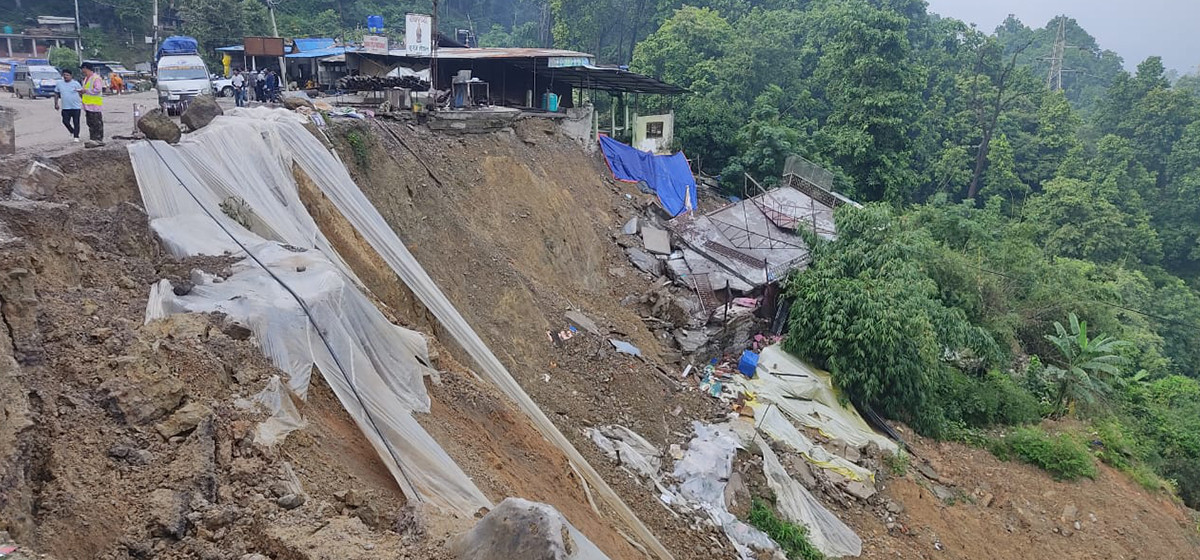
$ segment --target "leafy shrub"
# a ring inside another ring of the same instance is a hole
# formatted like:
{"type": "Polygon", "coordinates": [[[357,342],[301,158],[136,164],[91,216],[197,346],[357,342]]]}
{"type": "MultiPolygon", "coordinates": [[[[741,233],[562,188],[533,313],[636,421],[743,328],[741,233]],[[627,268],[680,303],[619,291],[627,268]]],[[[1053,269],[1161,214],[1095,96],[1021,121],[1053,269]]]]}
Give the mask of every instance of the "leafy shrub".
{"type": "Polygon", "coordinates": [[[944,392],[940,400],[947,419],[959,422],[968,427],[984,428],[999,425],[1015,425],[1032,423],[1040,420],[1042,411],[1037,399],[1013,380],[1009,375],[995,371],[978,376],[952,371],[947,374],[944,392]]]}
{"type": "Polygon", "coordinates": [[[1057,480],[1075,480],[1082,477],[1095,478],[1097,469],[1091,455],[1084,445],[1068,434],[1062,433],[1053,436],[1036,427],[1022,427],[1015,430],[1005,439],[992,447],[995,454],[1000,447],[998,456],[1003,459],[1013,456],[1046,470],[1057,480]]]}
{"type": "Polygon", "coordinates": [[[1128,472],[1133,470],[1137,457],[1136,442],[1127,434],[1125,429],[1117,419],[1111,418],[1098,422],[1094,425],[1096,436],[1101,444],[1096,456],[1103,462],[1120,470],[1128,472]]]}
{"type": "Polygon", "coordinates": [[[904,476],[907,472],[910,462],[910,456],[902,449],[898,449],[896,453],[884,455],[883,457],[885,464],[893,475],[898,476],[904,476]]]}
{"type": "Polygon", "coordinates": [[[346,132],[345,138],[354,156],[355,162],[360,169],[368,169],[370,165],[370,153],[371,141],[369,133],[360,130],[356,127],[346,132]]]}
{"type": "Polygon", "coordinates": [[[748,519],[749,523],[765,533],[778,543],[790,560],[824,560],[824,556],[808,539],[808,528],[788,522],[779,518],[768,504],[761,499],[755,498],[752,502],[752,507],[748,519]]]}

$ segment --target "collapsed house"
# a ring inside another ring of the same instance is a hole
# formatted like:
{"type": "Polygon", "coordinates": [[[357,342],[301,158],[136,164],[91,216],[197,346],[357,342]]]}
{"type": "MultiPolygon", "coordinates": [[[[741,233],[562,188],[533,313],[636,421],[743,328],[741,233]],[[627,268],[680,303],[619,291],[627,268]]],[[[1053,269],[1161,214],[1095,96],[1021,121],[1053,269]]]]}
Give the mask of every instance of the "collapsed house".
{"type": "MultiPolygon", "coordinates": [[[[802,270],[812,260],[804,231],[830,241],[835,237],[834,210],[843,205],[861,206],[854,201],[832,190],[832,174],[799,156],[789,157],[779,184],[767,190],[747,176],[747,185],[758,193],[706,212],[685,207],[675,199],[687,196],[687,187],[675,188],[677,181],[661,180],[644,190],[658,194],[660,208],[672,217],[659,227],[646,220],[633,220],[624,227],[623,235],[641,235],[643,247],[625,247],[630,259],[641,271],[666,277],[686,295],[675,295],[694,318],[674,334],[681,352],[692,353],[706,345],[713,334],[720,334],[720,350],[737,351],[728,345],[745,341],[758,330],[748,323],[765,320],[774,335],[782,331],[787,305],[782,301],[778,283],[794,270],[802,270]],[[712,322],[714,329],[704,328],[712,322]]],[[[623,170],[610,164],[616,178],[622,179],[623,170]]],[[[668,158],[645,153],[646,158],[668,158]]]]}

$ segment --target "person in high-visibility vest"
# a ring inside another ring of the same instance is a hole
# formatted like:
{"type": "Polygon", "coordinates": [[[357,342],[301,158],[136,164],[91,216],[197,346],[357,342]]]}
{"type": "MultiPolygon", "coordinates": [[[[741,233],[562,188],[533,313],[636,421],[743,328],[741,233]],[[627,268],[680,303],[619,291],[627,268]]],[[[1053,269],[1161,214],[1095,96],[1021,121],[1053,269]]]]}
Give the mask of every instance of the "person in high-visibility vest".
{"type": "Polygon", "coordinates": [[[86,62],[80,67],[84,77],[82,93],[82,102],[90,139],[84,146],[89,147],[96,147],[104,144],[103,118],[102,113],[104,81],[99,74],[95,73],[94,67],[90,62],[86,62]]]}

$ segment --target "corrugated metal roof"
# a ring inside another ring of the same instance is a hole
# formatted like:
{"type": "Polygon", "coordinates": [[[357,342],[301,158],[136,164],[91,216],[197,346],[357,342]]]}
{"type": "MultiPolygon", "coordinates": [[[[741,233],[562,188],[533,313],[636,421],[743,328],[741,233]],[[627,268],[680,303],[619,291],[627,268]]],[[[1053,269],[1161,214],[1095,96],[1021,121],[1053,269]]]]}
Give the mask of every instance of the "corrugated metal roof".
{"type": "Polygon", "coordinates": [[[301,59],[322,58],[337,55],[341,55],[345,53],[346,49],[345,47],[330,47],[327,48],[300,52],[286,55],[286,58],[301,59]]]}
{"type": "Polygon", "coordinates": [[[335,45],[336,41],[332,38],[297,38],[292,41],[299,52],[313,51],[326,49],[335,45]]]}
{"type": "MultiPolygon", "coordinates": [[[[231,46],[219,47],[214,50],[222,52],[244,52],[244,45],[233,45],[231,46]]],[[[289,53],[292,52],[292,47],[285,44],[285,53],[289,53]]]]}
{"type": "MultiPolygon", "coordinates": [[[[582,57],[593,58],[593,55],[576,51],[556,49],[534,48],[440,48],[437,53],[439,59],[457,60],[470,59],[496,59],[570,57],[582,57]]],[[[416,58],[429,58],[429,55],[415,56],[410,56],[402,49],[393,49],[389,51],[389,56],[416,58]]]]}

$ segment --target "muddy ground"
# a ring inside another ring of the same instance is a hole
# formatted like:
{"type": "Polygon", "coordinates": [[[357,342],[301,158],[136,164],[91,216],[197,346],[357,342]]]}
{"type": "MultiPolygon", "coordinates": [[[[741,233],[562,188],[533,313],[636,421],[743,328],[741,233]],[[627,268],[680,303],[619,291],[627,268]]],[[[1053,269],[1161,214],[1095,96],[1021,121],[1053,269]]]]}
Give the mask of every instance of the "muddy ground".
{"type": "MultiPolygon", "coordinates": [[[[242,329],[219,316],[188,316],[142,325],[149,285],[163,278],[182,280],[194,268],[227,275],[228,258],[177,260],[162,253],[149,230],[124,149],[104,149],[56,157],[67,177],[49,203],[0,202],[0,412],[0,529],[18,543],[50,558],[340,558],[448,558],[444,543],[473,520],[445,520],[408,503],[319,374],[301,410],[309,424],[275,449],[253,444],[252,428],[265,414],[233,403],[258,391],[275,371],[242,329]],[[105,174],[90,173],[98,158],[107,163],[105,174]]],[[[620,226],[650,202],[633,187],[608,180],[601,163],[540,120],[530,120],[509,131],[463,136],[440,135],[402,122],[357,123],[369,141],[361,155],[343,141],[346,128],[331,129],[333,141],[363,189],[440,286],[541,407],[677,558],[732,558],[720,535],[664,509],[651,485],[612,465],[583,435],[583,428],[614,423],[628,426],[663,448],[688,441],[692,420],[717,421],[730,411],[677,375],[687,361],[654,327],[644,295],[659,289],[658,280],[634,271],[615,242],[620,226]],[[605,335],[581,333],[558,346],[545,333],[565,328],[564,310],[580,309],[598,323],[605,335]],[[616,353],[606,338],[625,339],[642,349],[646,360],[616,353]]],[[[901,477],[877,468],[882,492],[865,501],[822,487],[817,497],[863,537],[865,558],[1199,558],[1200,536],[1191,512],[1102,466],[1098,480],[1064,484],[1029,466],[996,461],[986,451],[914,438],[914,450],[937,480],[912,467],[901,477]],[[941,500],[932,493],[937,486],[953,491],[954,500],[941,500]]],[[[595,511],[569,465],[516,410],[470,372],[471,364],[367,245],[301,176],[301,196],[317,221],[393,321],[431,334],[440,383],[428,382],[434,410],[419,420],[493,501],[512,494],[553,504],[613,558],[644,558],[606,508],[595,511]]],[[[740,454],[737,466],[750,493],[769,497],[753,453],[740,454]]],[[[0,175],[12,178],[27,161],[0,160],[0,175]]],[[[784,464],[796,474],[797,456],[781,452],[784,464]]],[[[11,180],[0,182],[0,198],[6,198],[11,180]]]]}

